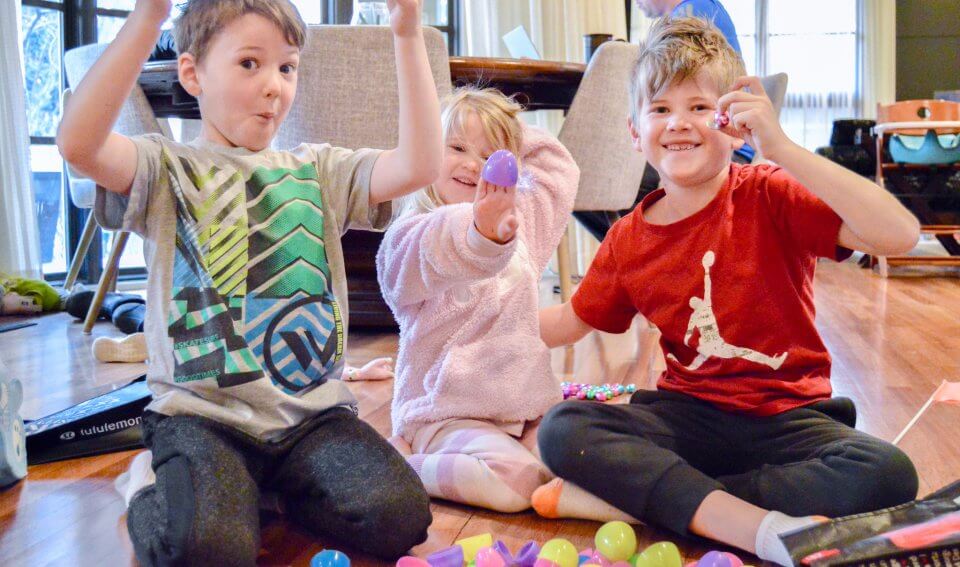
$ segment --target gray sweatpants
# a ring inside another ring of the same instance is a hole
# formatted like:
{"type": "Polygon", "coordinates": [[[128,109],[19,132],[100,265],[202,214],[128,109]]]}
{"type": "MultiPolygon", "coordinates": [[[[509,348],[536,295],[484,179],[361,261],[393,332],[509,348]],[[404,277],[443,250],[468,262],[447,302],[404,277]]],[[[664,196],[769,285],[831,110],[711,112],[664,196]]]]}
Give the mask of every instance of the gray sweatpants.
{"type": "Polygon", "coordinates": [[[686,535],[693,515],[709,492],[721,489],[758,506],[796,516],[810,515],[845,516],[900,504],[915,499],[919,484],[913,464],[903,452],[889,443],[853,428],[856,409],[848,398],[834,398],[765,418],[726,412],[693,397],[665,391],[638,391],[628,404],[610,405],[576,400],[560,403],[547,413],[540,426],[538,440],[543,461],[553,473],[572,482],[636,518],[686,535]]]}
{"type": "Polygon", "coordinates": [[[416,474],[382,436],[347,408],[334,408],[297,427],[291,434],[276,443],[262,442],[235,429],[198,416],[165,416],[147,411],[143,418],[144,439],[153,456],[156,484],[139,491],[129,505],[127,524],[136,555],[141,565],[254,565],[260,546],[259,503],[261,491],[276,492],[288,519],[307,530],[376,556],[393,559],[425,540],[431,519],[428,496],[416,474]]]}

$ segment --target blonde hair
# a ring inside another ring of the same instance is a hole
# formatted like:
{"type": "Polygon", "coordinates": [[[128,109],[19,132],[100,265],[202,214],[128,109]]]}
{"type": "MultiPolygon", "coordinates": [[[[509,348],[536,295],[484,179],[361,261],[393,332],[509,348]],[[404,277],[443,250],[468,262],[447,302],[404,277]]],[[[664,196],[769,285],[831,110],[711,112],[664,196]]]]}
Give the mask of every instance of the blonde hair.
{"type": "Polygon", "coordinates": [[[630,83],[631,116],[635,124],[639,122],[639,110],[644,100],[652,99],[672,84],[695,76],[701,71],[706,71],[715,82],[720,93],[725,93],[738,77],[746,74],[742,58],[735,52],[721,32],[711,23],[698,17],[666,17],[653,24],[645,41],[641,43],[640,53],[632,71],[630,83]]]}
{"type": "MultiPolygon", "coordinates": [[[[517,159],[520,166],[520,152],[523,140],[522,125],[519,119],[519,113],[524,109],[520,104],[493,88],[480,88],[473,86],[465,86],[456,89],[441,101],[441,123],[444,142],[463,133],[467,119],[472,113],[479,119],[486,139],[494,148],[509,150],[517,159]]],[[[399,215],[429,212],[445,204],[432,185],[404,197],[400,206],[399,215]]]]}
{"type": "Polygon", "coordinates": [[[214,38],[228,25],[238,18],[248,14],[257,14],[267,19],[279,28],[289,44],[302,49],[306,42],[306,26],[295,6],[288,0],[188,0],[182,7],[181,13],[175,21],[174,36],[178,54],[191,53],[198,63],[202,60],[214,38]]]}

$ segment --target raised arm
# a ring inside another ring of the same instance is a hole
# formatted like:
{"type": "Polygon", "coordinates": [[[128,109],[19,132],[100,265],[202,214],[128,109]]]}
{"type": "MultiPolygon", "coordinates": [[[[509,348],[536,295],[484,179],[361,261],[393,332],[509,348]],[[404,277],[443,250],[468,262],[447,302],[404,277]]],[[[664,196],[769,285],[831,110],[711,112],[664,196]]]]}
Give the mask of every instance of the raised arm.
{"type": "Polygon", "coordinates": [[[749,86],[750,92],[736,90],[721,97],[720,108],[730,110],[732,132],[745,138],[748,143],[761,151],[762,155],[786,169],[802,184],[834,210],[843,221],[838,238],[838,245],[876,255],[894,255],[907,252],[915,246],[919,237],[919,222],[894,196],[871,181],[801,147],[791,141],[781,129],[769,100],[757,77],[742,77],[733,86],[734,90],[749,86]]]}
{"type": "Polygon", "coordinates": [[[543,308],[539,311],[540,335],[543,342],[550,348],[572,344],[578,341],[594,329],[578,317],[573,308],[572,303],[568,302],[543,308]]]}
{"type": "Polygon", "coordinates": [[[137,0],[135,7],[118,34],[74,90],[60,124],[57,136],[57,145],[64,159],[79,171],[107,190],[122,194],[128,194],[136,172],[137,152],[133,142],[126,137],[111,130],[160,34],[160,27],[170,14],[171,0],[137,0]]]}
{"type": "Polygon", "coordinates": [[[387,232],[377,255],[378,279],[386,301],[393,308],[420,303],[441,294],[456,285],[488,278],[500,271],[508,262],[515,248],[515,240],[504,244],[499,244],[483,236],[475,226],[473,212],[468,204],[444,207],[431,213],[410,216],[395,222],[387,232]]]}
{"type": "Polygon", "coordinates": [[[397,148],[385,151],[376,162],[372,174],[369,196],[371,206],[400,197],[433,182],[438,175],[442,156],[442,145],[439,104],[436,87],[430,67],[422,32],[420,0],[388,0],[394,39],[399,95],[399,139],[397,148]]]}

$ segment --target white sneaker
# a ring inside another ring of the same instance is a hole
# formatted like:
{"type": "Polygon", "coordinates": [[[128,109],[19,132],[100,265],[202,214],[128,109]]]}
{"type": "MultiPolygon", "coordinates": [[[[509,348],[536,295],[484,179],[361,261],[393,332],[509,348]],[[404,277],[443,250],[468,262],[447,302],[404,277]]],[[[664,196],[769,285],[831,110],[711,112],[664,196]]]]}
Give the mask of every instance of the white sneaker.
{"type": "Polygon", "coordinates": [[[108,337],[97,337],[92,346],[93,357],[100,362],[145,362],[147,358],[147,349],[144,333],[135,333],[119,339],[108,337]]]}

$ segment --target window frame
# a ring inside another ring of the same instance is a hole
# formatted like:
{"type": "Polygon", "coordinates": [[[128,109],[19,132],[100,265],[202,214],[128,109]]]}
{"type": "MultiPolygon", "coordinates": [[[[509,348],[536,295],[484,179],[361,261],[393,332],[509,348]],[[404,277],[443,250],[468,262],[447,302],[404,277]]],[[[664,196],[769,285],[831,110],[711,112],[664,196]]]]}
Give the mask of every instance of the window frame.
{"type": "MultiPolygon", "coordinates": [[[[461,26],[460,17],[462,12],[460,4],[463,0],[448,0],[447,7],[447,25],[430,25],[438,30],[447,34],[448,42],[448,54],[452,56],[460,55],[460,30],[461,26]]],[[[325,0],[322,10],[324,21],[330,24],[349,24],[352,17],[353,0],[325,0]]]]}

